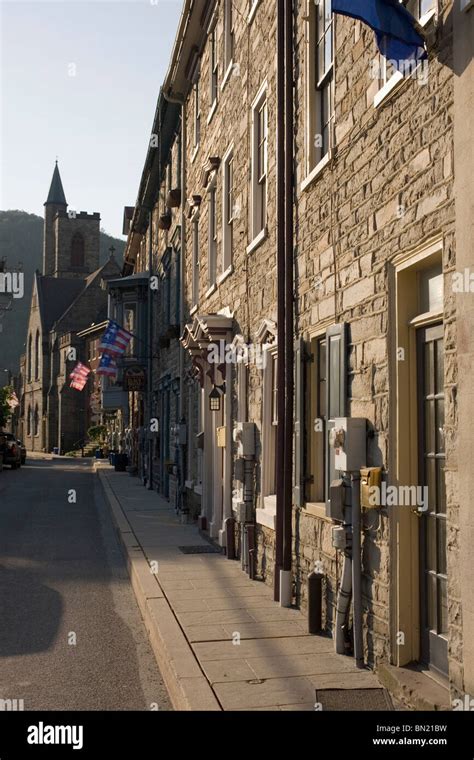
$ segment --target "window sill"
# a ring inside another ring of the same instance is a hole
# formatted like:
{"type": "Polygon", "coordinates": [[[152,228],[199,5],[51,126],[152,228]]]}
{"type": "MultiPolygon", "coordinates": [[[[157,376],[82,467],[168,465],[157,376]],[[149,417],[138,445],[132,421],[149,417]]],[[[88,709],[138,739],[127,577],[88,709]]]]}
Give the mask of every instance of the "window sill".
{"type": "Polygon", "coordinates": [[[224,74],[220,87],[221,91],[223,91],[225,87],[225,86],[230,78],[234,64],[233,60],[231,60],[224,74]]]}
{"type": "Polygon", "coordinates": [[[268,236],[268,231],[266,225],[265,228],[261,230],[248,246],[246,250],[247,254],[250,254],[259,247],[268,236]]]}
{"type": "Polygon", "coordinates": [[[214,284],[210,286],[210,288],[206,291],[205,296],[205,300],[217,290],[217,286],[215,282],[214,284]]]}
{"type": "Polygon", "coordinates": [[[190,310],[190,316],[194,315],[197,311],[198,310],[198,306],[196,303],[190,310]]]}
{"type": "Polygon", "coordinates": [[[264,526],[273,530],[275,530],[276,524],[276,495],[271,495],[263,497],[264,508],[256,508],[256,523],[264,526]]]}
{"type": "Polygon", "coordinates": [[[217,109],[217,98],[213,103],[210,109],[207,119],[207,124],[209,125],[217,109]]]}
{"type": "Polygon", "coordinates": [[[223,282],[232,274],[234,270],[233,265],[231,265],[218,277],[217,281],[217,285],[219,285],[223,282]]]}
{"type": "Polygon", "coordinates": [[[247,18],[247,23],[249,26],[252,22],[255,16],[258,7],[260,3],[260,0],[254,0],[254,2],[250,11],[247,18]]]}
{"type": "Polygon", "coordinates": [[[199,143],[194,147],[190,160],[190,162],[193,163],[199,151],[200,144],[199,143]]]}
{"type": "Polygon", "coordinates": [[[193,490],[194,484],[194,480],[185,480],[185,482],[184,484],[187,489],[192,490],[193,490]]]}
{"type": "Polygon", "coordinates": [[[466,12],[470,9],[474,7],[474,0],[461,0],[461,11],[465,11],[466,12]]]}
{"type": "Polygon", "coordinates": [[[329,151],[318,163],[305,178],[300,185],[300,189],[303,193],[316,179],[322,172],[324,168],[328,165],[332,156],[331,151],[329,151]]]}
{"type": "Polygon", "coordinates": [[[199,495],[202,495],[202,485],[195,485],[193,490],[195,491],[193,492],[199,495]]]}
{"type": "Polygon", "coordinates": [[[309,515],[322,519],[328,522],[332,522],[332,520],[326,516],[326,504],[323,502],[306,502],[303,508],[302,512],[309,515]]]}

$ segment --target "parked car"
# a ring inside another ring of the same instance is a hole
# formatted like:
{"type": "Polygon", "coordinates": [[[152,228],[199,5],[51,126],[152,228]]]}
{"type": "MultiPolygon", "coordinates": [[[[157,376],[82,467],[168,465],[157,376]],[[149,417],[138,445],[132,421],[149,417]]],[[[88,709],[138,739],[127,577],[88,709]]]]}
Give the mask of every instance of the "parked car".
{"type": "Polygon", "coordinates": [[[20,468],[22,463],[21,458],[21,448],[18,443],[17,440],[13,434],[5,432],[0,432],[0,451],[3,455],[3,465],[8,464],[14,469],[20,468]]]}
{"type": "Polygon", "coordinates": [[[26,448],[22,442],[23,441],[17,440],[17,444],[20,446],[21,458],[21,465],[25,464],[26,458],[26,448]]]}

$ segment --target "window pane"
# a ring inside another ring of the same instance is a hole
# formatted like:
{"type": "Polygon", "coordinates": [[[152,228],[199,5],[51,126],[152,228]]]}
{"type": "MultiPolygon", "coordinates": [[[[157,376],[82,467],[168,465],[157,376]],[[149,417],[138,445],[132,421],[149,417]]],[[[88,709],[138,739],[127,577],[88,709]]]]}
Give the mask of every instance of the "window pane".
{"type": "Polygon", "coordinates": [[[437,607],[436,576],[428,573],[426,575],[427,610],[427,626],[431,629],[436,630],[437,607]]]}
{"type": "Polygon", "coordinates": [[[444,393],[444,348],[443,339],[436,340],[436,393],[444,393]]]}
{"type": "Polygon", "coordinates": [[[444,400],[439,398],[436,402],[436,450],[438,454],[444,452],[444,400]]]}
{"type": "Polygon", "coordinates": [[[428,488],[428,505],[429,511],[436,511],[436,460],[432,457],[425,459],[425,484],[428,488]]]}
{"type": "Polygon", "coordinates": [[[434,347],[432,342],[424,344],[424,358],[425,380],[424,387],[426,395],[432,394],[434,391],[433,383],[434,373],[434,362],[433,349],[434,347]]]}
{"type": "Polygon", "coordinates": [[[445,480],[445,475],[444,462],[438,459],[437,459],[436,463],[437,479],[437,497],[436,512],[446,514],[446,503],[445,480]]]}
{"type": "Polygon", "coordinates": [[[425,423],[425,435],[424,448],[426,453],[434,453],[435,449],[435,400],[429,400],[424,403],[425,423]]]}
{"type": "Polygon", "coordinates": [[[439,607],[439,614],[438,633],[446,634],[448,629],[447,620],[447,583],[446,579],[438,579],[439,607]]]}
{"type": "Polygon", "coordinates": [[[447,551],[446,528],[446,521],[445,517],[436,518],[437,528],[437,571],[441,574],[446,574],[447,570],[447,551]]]}
{"type": "Polygon", "coordinates": [[[426,565],[427,569],[436,572],[437,568],[436,553],[436,518],[429,516],[426,519],[426,565]]]}

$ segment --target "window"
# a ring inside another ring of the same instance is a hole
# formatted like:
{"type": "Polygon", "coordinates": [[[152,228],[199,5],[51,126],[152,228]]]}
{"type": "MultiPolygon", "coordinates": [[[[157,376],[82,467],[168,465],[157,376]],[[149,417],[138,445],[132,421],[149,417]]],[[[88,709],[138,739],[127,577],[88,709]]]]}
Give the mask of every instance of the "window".
{"type": "Polygon", "coordinates": [[[231,66],[232,66],[234,53],[234,31],[233,8],[232,4],[233,0],[224,0],[224,66],[225,74],[226,76],[231,66]]]}
{"type": "Polygon", "coordinates": [[[200,142],[201,114],[200,105],[199,78],[197,78],[194,84],[193,89],[193,118],[194,122],[193,135],[193,147],[196,152],[200,142]]]}
{"type": "Polygon", "coordinates": [[[40,371],[40,335],[37,330],[35,340],[35,365],[34,376],[37,381],[39,379],[40,371]]]}
{"type": "Polygon", "coordinates": [[[31,405],[28,405],[27,415],[26,419],[27,431],[27,435],[29,436],[31,435],[31,431],[32,413],[31,405]]]}
{"type": "Polygon", "coordinates": [[[36,436],[39,434],[39,417],[38,406],[36,403],[34,411],[33,426],[33,435],[36,436]]]}
{"type": "Polygon", "coordinates": [[[217,104],[218,80],[218,69],[217,46],[217,28],[215,24],[210,34],[210,108],[211,113],[217,104]]]}
{"type": "Polygon", "coordinates": [[[72,238],[71,251],[71,266],[81,268],[85,266],[84,239],[80,233],[76,232],[72,238]]]}
{"type": "Polygon", "coordinates": [[[272,391],[272,406],[271,421],[272,425],[277,426],[278,424],[278,362],[277,357],[275,354],[272,358],[272,391]]]}
{"type": "Polygon", "coordinates": [[[229,148],[223,159],[223,247],[222,268],[224,274],[232,264],[233,234],[234,198],[234,165],[233,150],[229,148]]]}
{"type": "MultiPolygon", "coordinates": [[[[137,308],[136,303],[124,303],[124,328],[135,335],[137,330],[137,308]]],[[[128,356],[135,356],[135,338],[132,337],[126,348],[125,355],[128,356]]]]}
{"type": "Polygon", "coordinates": [[[251,231],[253,241],[265,235],[266,229],[267,176],[267,144],[268,134],[266,84],[260,91],[252,107],[252,170],[251,175],[252,179],[251,196],[252,200],[251,213],[251,231]]]}
{"type": "Polygon", "coordinates": [[[208,191],[208,248],[208,283],[210,289],[216,282],[217,260],[217,205],[216,182],[214,177],[208,191]]]}
{"type": "MultiPolygon", "coordinates": [[[[378,77],[379,83],[379,90],[374,99],[374,105],[377,106],[404,78],[401,72],[394,67],[393,63],[379,52],[374,62],[375,71],[373,75],[378,77]]],[[[422,26],[426,26],[437,10],[437,0],[409,0],[405,0],[404,3],[408,10],[422,26]]],[[[428,64],[425,60],[422,65],[425,72],[428,64]]],[[[414,73],[410,69],[408,73],[414,73]]]]}
{"type": "Polygon", "coordinates": [[[199,298],[199,227],[198,218],[194,218],[192,222],[192,305],[193,307],[197,305],[199,298]]]}
{"type": "Polygon", "coordinates": [[[316,5],[310,0],[308,18],[309,27],[307,65],[307,170],[308,174],[329,156],[333,141],[334,107],[334,57],[333,53],[334,33],[334,24],[330,0],[322,0],[316,5]]]}
{"type": "Polygon", "coordinates": [[[30,334],[28,341],[27,364],[27,377],[29,382],[33,381],[32,380],[32,335],[30,334]]]}

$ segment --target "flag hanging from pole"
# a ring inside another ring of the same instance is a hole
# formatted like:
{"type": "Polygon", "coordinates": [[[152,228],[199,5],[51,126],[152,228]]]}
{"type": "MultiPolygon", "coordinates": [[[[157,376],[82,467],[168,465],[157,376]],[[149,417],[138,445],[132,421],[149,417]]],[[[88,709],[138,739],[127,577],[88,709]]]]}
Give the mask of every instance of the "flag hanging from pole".
{"type": "Polygon", "coordinates": [[[95,374],[98,376],[106,376],[115,379],[117,375],[117,367],[115,359],[112,355],[103,353],[100,357],[99,364],[95,374]]]}
{"type": "Polygon", "coordinates": [[[109,354],[113,356],[119,356],[124,353],[132,337],[135,336],[116,322],[109,319],[107,327],[101,338],[99,346],[103,354],[109,354]]]}
{"type": "Polygon", "coordinates": [[[396,69],[404,75],[413,71],[413,66],[427,57],[423,38],[416,28],[416,20],[399,0],[332,0],[332,12],[348,16],[359,20],[366,24],[374,30],[379,50],[386,58],[390,60],[396,69]]]}
{"type": "Polygon", "coordinates": [[[70,387],[80,391],[82,391],[85,386],[87,382],[88,376],[91,370],[87,366],[80,362],[78,362],[69,376],[71,380],[70,387]]]}
{"type": "Polygon", "coordinates": [[[7,403],[11,411],[13,412],[16,407],[18,407],[20,403],[16,394],[13,390],[12,393],[8,399],[7,398],[7,403]]]}

